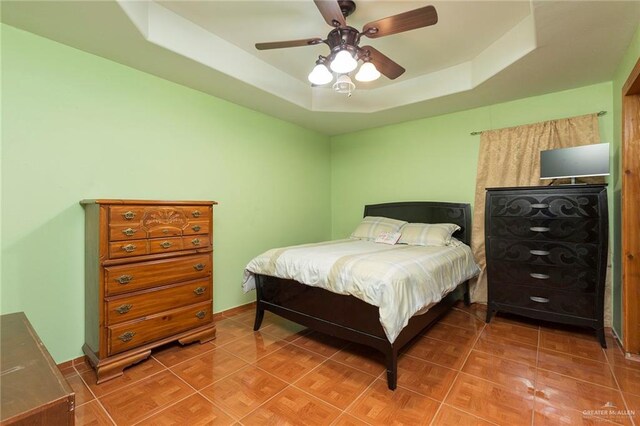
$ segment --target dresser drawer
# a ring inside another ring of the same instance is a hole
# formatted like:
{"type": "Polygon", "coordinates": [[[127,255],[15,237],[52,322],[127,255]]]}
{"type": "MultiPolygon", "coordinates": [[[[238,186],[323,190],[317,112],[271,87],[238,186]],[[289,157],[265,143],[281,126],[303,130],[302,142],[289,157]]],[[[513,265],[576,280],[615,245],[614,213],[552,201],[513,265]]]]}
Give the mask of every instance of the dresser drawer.
{"type": "Polygon", "coordinates": [[[145,210],[145,206],[110,206],[109,209],[109,223],[113,225],[122,225],[127,226],[140,224],[145,210]]]}
{"type": "Polygon", "coordinates": [[[105,267],[106,296],[110,296],[164,285],[178,282],[203,278],[211,275],[212,270],[211,255],[204,254],[176,258],[105,267]]]}
{"type": "Polygon", "coordinates": [[[109,355],[113,355],[141,345],[173,335],[199,326],[208,324],[212,322],[212,307],[211,300],[207,302],[167,311],[136,320],[108,327],[108,337],[109,355]]]}
{"type": "Polygon", "coordinates": [[[536,287],[541,287],[565,291],[573,291],[581,293],[595,293],[598,280],[597,272],[593,269],[587,268],[579,268],[561,267],[542,265],[535,265],[527,263],[502,261],[493,261],[487,267],[489,281],[498,285],[522,285],[536,287]]]}
{"type": "Polygon", "coordinates": [[[111,259],[131,257],[137,256],[144,255],[149,253],[149,247],[148,240],[143,239],[141,240],[137,240],[123,241],[113,242],[109,244],[109,256],[111,259]]]}
{"type": "Polygon", "coordinates": [[[119,241],[128,240],[141,239],[146,237],[146,232],[137,224],[117,224],[113,225],[109,225],[109,241],[119,241]]]}
{"type": "Polygon", "coordinates": [[[491,288],[491,299],[494,303],[548,312],[585,318],[594,318],[596,313],[596,294],[590,294],[558,291],[554,289],[540,287],[512,286],[498,285],[491,288]]]}
{"type": "Polygon", "coordinates": [[[559,242],[535,241],[522,241],[490,237],[486,241],[487,256],[493,260],[498,260],[528,263],[534,265],[549,265],[597,269],[599,258],[599,254],[598,245],[592,244],[569,243],[559,242]]]}
{"type": "Polygon", "coordinates": [[[153,239],[149,240],[149,253],[152,254],[168,252],[172,252],[182,250],[186,247],[183,246],[183,239],[180,237],[172,237],[174,238],[169,238],[153,239]]]}
{"type": "Polygon", "coordinates": [[[206,235],[196,235],[194,236],[184,237],[183,239],[184,249],[188,249],[207,248],[211,245],[209,237],[206,235]]]}
{"type": "Polygon", "coordinates": [[[207,222],[211,220],[211,214],[212,210],[206,206],[188,206],[186,207],[182,207],[183,212],[190,222],[197,221],[207,221],[207,222]]]}
{"type": "Polygon", "coordinates": [[[600,238],[599,221],[596,219],[575,219],[571,218],[553,219],[519,218],[521,217],[494,217],[491,221],[490,227],[487,231],[487,235],[495,237],[499,237],[512,239],[561,241],[581,243],[598,243],[600,238]]]}
{"type": "Polygon", "coordinates": [[[208,235],[210,228],[209,221],[190,221],[188,226],[183,230],[183,235],[192,235],[201,234],[208,235]]]}
{"type": "Polygon", "coordinates": [[[168,310],[174,308],[188,305],[208,300],[211,300],[211,280],[208,278],[204,280],[196,281],[133,293],[107,299],[106,305],[107,313],[107,323],[110,325],[127,321],[140,317],[168,310]]]}
{"type": "Polygon", "coordinates": [[[559,193],[555,189],[548,192],[531,191],[525,194],[496,193],[490,195],[489,212],[491,216],[524,217],[547,218],[599,218],[599,194],[595,192],[589,193],[559,193]]]}

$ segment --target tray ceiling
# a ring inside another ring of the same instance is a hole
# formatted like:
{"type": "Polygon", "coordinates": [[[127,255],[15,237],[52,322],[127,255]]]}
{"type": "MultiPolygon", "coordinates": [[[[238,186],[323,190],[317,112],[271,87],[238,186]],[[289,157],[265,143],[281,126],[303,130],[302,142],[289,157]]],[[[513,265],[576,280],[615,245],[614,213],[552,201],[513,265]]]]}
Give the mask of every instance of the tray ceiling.
{"type": "Polygon", "coordinates": [[[351,98],[334,92],[330,87],[311,88],[306,78],[318,55],[328,53],[326,45],[259,51],[254,48],[254,43],[325,36],[331,28],[325,23],[311,0],[287,1],[28,1],[2,1],[2,21],[6,23],[234,102],[328,134],[335,134],[476,107],[610,80],[640,20],[640,1],[590,1],[452,1],[430,2],[404,1],[358,1],[356,11],[346,19],[348,24],[359,29],[367,22],[431,4],[436,7],[440,19],[436,25],[386,37],[363,41],[382,52],[407,69],[405,74],[393,82],[383,77],[372,83],[356,83],[356,90],[351,98]]]}

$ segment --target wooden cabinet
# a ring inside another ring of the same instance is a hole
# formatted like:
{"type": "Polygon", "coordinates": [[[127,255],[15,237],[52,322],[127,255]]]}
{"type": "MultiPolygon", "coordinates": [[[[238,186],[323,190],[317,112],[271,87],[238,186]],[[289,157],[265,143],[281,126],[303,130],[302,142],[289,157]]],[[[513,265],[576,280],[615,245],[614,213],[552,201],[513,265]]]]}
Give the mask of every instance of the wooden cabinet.
{"type": "Polygon", "coordinates": [[[183,344],[195,341],[206,342],[216,337],[212,311],[212,298],[213,206],[217,203],[210,201],[83,200],[81,203],[85,209],[85,341],[83,350],[96,370],[98,383],[121,375],[124,368],[148,357],[153,348],[176,340],[183,344]]]}
{"type": "Polygon", "coordinates": [[[605,348],[604,331],[604,298],[608,240],[608,215],[606,185],[569,185],[563,186],[500,188],[487,189],[485,219],[486,251],[488,282],[488,302],[487,323],[496,311],[506,311],[538,319],[591,327],[596,330],[601,344],[605,348]]]}
{"type": "Polygon", "coordinates": [[[56,365],[24,314],[20,312],[0,316],[0,370],[2,374],[0,381],[0,425],[74,425],[74,414],[75,394],[58,369],[56,365]]]}

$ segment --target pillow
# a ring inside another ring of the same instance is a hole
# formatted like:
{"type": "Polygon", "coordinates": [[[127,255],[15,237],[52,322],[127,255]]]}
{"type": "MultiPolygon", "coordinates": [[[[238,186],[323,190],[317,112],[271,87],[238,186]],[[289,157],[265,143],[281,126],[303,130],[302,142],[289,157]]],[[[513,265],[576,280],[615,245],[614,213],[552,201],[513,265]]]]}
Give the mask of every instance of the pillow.
{"type": "Polygon", "coordinates": [[[401,232],[402,234],[398,244],[418,245],[423,246],[448,246],[451,242],[453,233],[462,228],[455,224],[445,223],[432,224],[416,223],[408,223],[402,227],[401,232]]]}
{"type": "Polygon", "coordinates": [[[377,236],[377,237],[374,242],[377,243],[381,243],[385,244],[394,245],[397,243],[401,236],[401,232],[393,232],[395,233],[388,232],[384,232],[377,236]]]}
{"type": "Polygon", "coordinates": [[[365,216],[361,222],[351,235],[349,238],[373,241],[382,233],[387,232],[391,233],[398,232],[402,226],[408,222],[383,217],[371,216],[365,216]]]}

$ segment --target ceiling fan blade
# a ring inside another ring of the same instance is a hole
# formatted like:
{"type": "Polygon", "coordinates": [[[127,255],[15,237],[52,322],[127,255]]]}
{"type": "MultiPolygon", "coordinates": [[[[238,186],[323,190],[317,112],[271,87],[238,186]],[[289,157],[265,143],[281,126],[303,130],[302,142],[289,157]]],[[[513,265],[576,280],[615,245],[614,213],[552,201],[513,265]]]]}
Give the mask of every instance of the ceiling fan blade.
{"type": "Polygon", "coordinates": [[[293,47],[313,45],[319,44],[324,41],[320,38],[310,38],[306,39],[283,41],[278,42],[256,43],[255,45],[256,49],[260,50],[264,50],[284,48],[293,47]]]}
{"type": "Polygon", "coordinates": [[[390,35],[407,31],[432,25],[438,22],[437,10],[432,6],[427,6],[422,8],[417,9],[368,23],[363,27],[362,34],[370,38],[376,38],[390,35]]]}
{"type": "Polygon", "coordinates": [[[360,58],[368,56],[370,61],[374,64],[380,73],[392,80],[397,78],[405,72],[404,68],[371,46],[364,46],[360,48],[360,58]]]}
{"type": "Polygon", "coordinates": [[[336,0],[313,0],[325,20],[330,26],[335,27],[339,26],[343,27],[346,26],[346,22],[341,10],[340,6],[336,0]]]}

